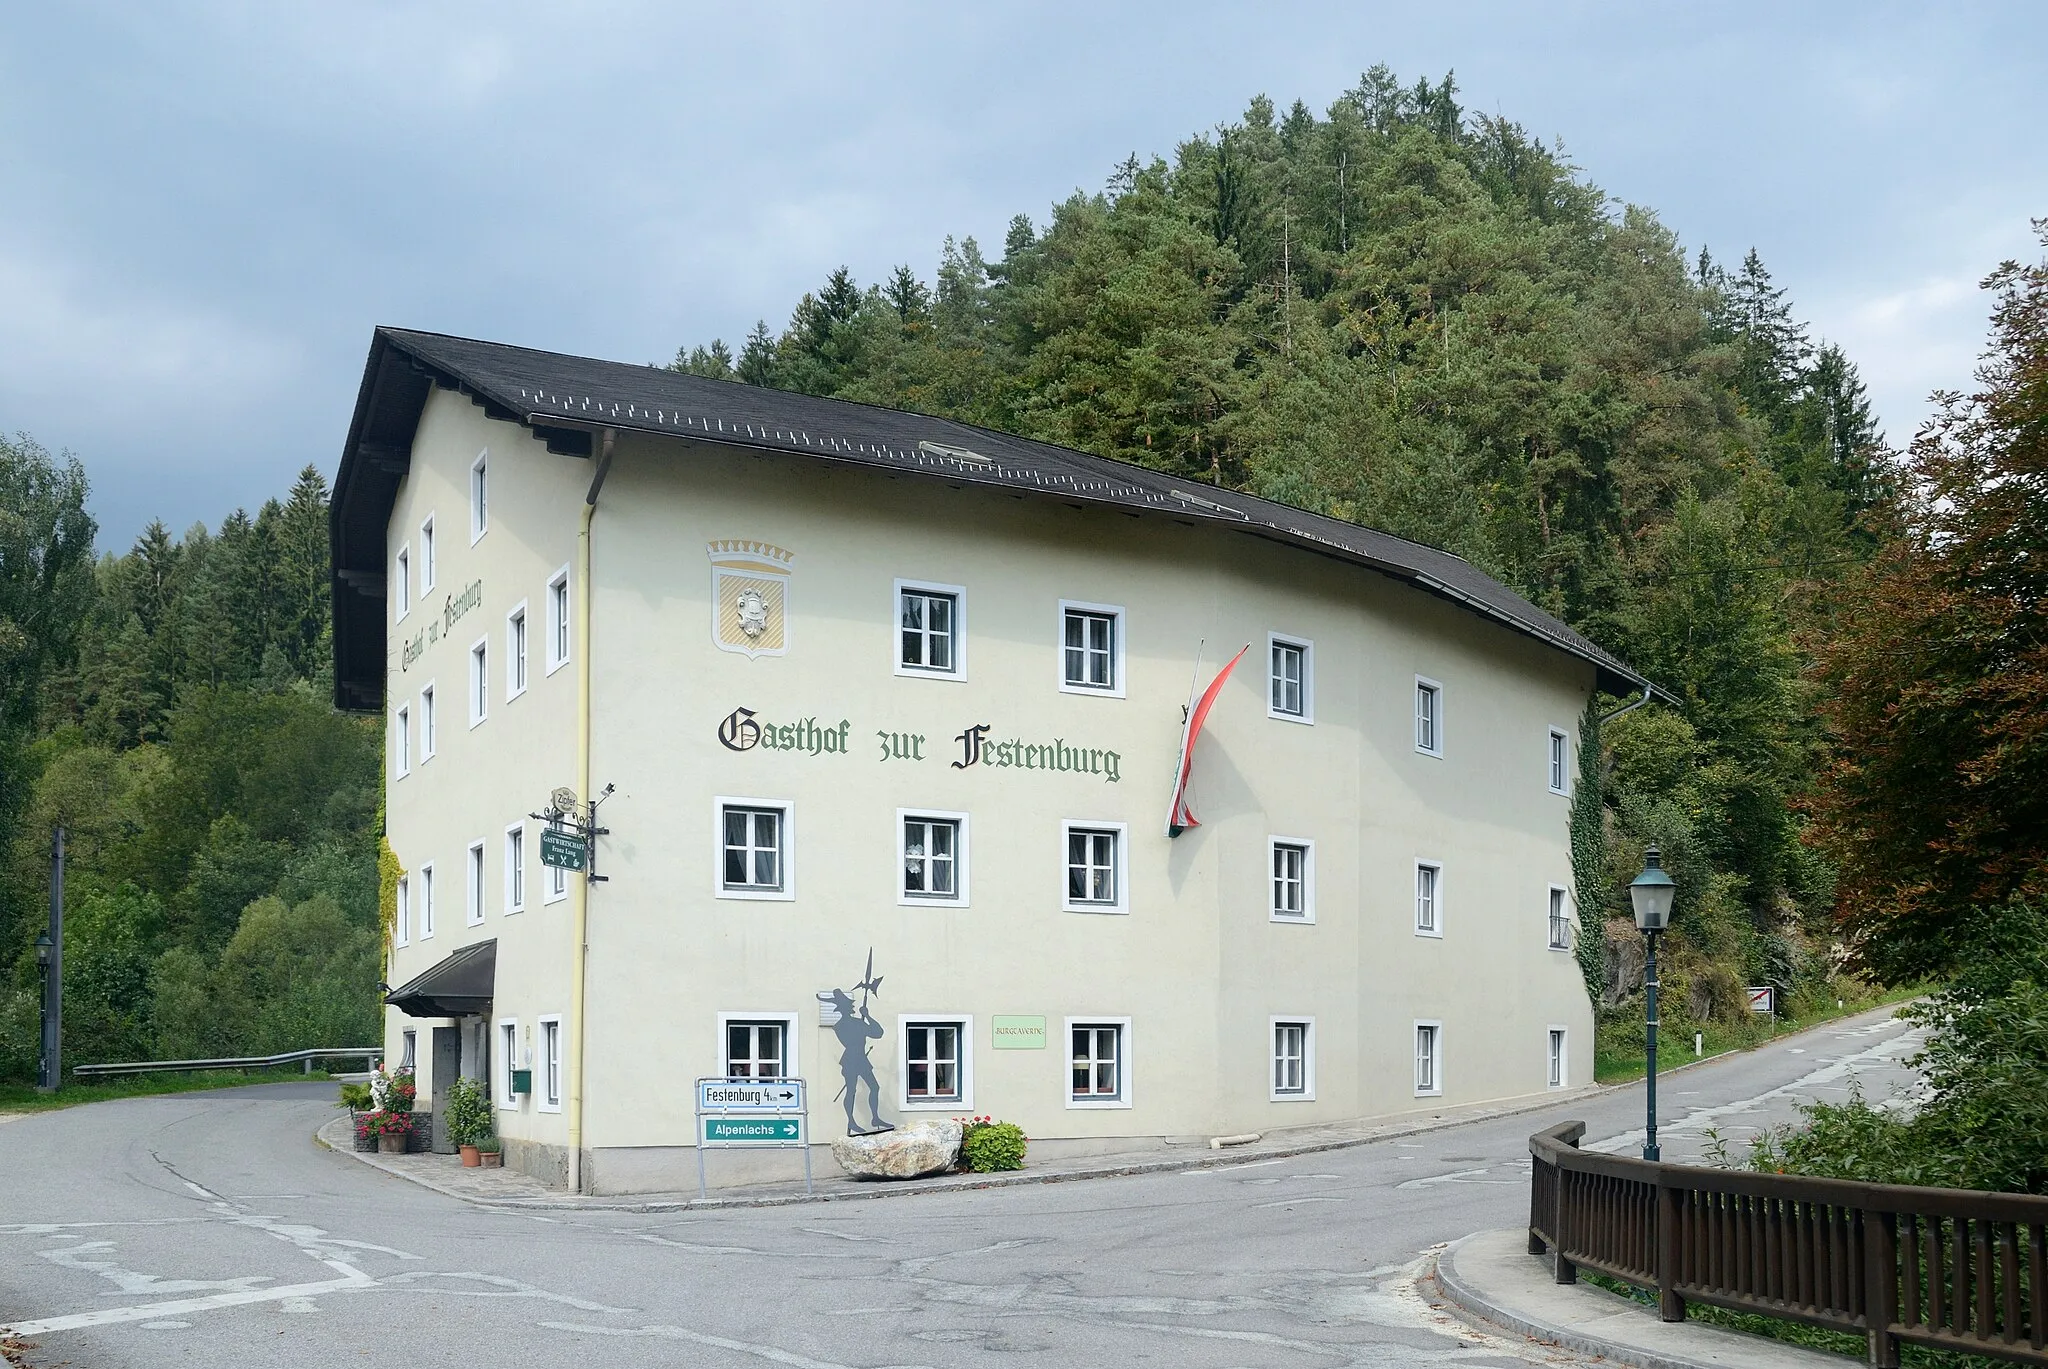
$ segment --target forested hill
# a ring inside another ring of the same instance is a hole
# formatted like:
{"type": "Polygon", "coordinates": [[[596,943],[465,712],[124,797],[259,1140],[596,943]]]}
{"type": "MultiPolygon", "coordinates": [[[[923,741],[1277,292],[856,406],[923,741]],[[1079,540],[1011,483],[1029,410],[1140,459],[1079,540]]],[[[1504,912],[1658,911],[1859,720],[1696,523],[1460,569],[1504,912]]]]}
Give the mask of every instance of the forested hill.
{"type": "Polygon", "coordinates": [[[735,355],[722,340],[683,348],[674,367],[698,374],[951,416],[1256,492],[1453,550],[1517,587],[1681,696],[1684,708],[1638,712],[1615,730],[1605,829],[1582,843],[1581,895],[1590,928],[1623,909],[1620,890],[1648,838],[1662,841],[1682,879],[1678,974],[1694,1011],[1738,1012],[1741,981],[1796,986],[1813,975],[1809,929],[1824,938],[1833,877],[1799,842],[1794,803],[1812,774],[1817,727],[1800,684],[1803,634],[1826,633],[1830,583],[1868,556],[1876,540],[1862,516],[1888,499],[1891,464],[1851,361],[1808,335],[1753,250],[1732,271],[1681,244],[1649,209],[1616,206],[1571,163],[1509,120],[1462,111],[1452,79],[1406,85],[1380,66],[1321,114],[1256,98],[1239,120],[1181,143],[1171,158],[1127,159],[1096,193],[1075,192],[1041,226],[1019,213],[994,261],[971,239],[946,239],[935,281],[903,267],[865,287],[842,268],[798,302],[779,335],[759,324],[735,355]]]}

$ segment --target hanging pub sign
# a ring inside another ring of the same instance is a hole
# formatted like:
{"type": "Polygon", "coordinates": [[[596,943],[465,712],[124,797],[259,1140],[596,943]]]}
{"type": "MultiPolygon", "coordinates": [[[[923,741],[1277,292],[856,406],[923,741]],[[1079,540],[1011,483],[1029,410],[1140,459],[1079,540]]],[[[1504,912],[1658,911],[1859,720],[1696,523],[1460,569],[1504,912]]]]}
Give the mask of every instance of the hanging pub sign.
{"type": "Polygon", "coordinates": [[[585,869],[587,862],[587,845],[581,833],[571,828],[541,827],[540,832],[540,856],[544,866],[579,871],[585,869]]]}

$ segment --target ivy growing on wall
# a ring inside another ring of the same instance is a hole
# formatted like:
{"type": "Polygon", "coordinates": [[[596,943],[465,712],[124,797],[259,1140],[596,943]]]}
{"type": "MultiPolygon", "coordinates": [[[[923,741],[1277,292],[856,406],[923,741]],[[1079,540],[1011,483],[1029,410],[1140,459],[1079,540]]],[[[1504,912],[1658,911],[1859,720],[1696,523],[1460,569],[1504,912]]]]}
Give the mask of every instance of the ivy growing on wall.
{"type": "Polygon", "coordinates": [[[1605,859],[1604,766],[1601,737],[1601,721],[1596,695],[1589,699],[1580,722],[1577,775],[1570,811],[1570,845],[1575,897],[1580,923],[1575,950],[1590,999],[1597,1011],[1605,992],[1605,902],[1603,884],[1605,859]]]}

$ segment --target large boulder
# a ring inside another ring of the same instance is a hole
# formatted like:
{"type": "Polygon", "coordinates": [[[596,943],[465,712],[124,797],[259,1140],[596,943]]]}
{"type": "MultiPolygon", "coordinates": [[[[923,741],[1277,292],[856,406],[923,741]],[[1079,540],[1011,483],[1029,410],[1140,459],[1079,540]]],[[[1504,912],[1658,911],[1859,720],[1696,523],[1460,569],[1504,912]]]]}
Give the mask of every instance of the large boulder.
{"type": "Polygon", "coordinates": [[[835,1161],[853,1177],[907,1179],[949,1170],[958,1158],[963,1135],[962,1125],[956,1121],[921,1121],[896,1130],[833,1140],[831,1148],[835,1161]]]}

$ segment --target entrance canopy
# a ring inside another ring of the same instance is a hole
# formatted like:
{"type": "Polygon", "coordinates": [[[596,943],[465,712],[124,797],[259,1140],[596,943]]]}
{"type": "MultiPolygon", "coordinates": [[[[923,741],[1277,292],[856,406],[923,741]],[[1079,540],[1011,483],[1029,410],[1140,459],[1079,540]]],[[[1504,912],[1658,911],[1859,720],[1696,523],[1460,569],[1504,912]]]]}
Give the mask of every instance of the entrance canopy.
{"type": "Polygon", "coordinates": [[[458,949],[409,982],[391,991],[384,1001],[415,1017],[456,1017],[486,1014],[493,997],[495,973],[495,939],[487,939],[458,949]]]}

